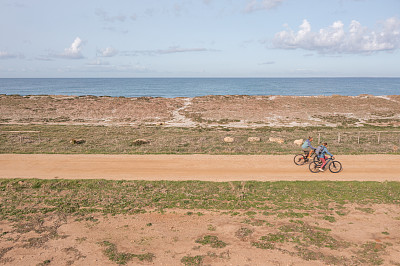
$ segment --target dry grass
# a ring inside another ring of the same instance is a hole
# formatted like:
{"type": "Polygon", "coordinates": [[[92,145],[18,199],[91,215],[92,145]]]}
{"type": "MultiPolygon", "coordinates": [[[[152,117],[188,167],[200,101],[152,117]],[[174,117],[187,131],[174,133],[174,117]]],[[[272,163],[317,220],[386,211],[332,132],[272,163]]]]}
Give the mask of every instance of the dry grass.
{"type": "Polygon", "coordinates": [[[389,131],[382,133],[371,131],[371,128],[362,130],[358,128],[336,129],[329,130],[322,128],[262,128],[252,129],[230,128],[187,128],[165,127],[152,127],[144,126],[136,128],[130,127],[80,126],[34,125],[1,125],[0,130],[0,153],[32,153],[91,154],[289,154],[298,153],[301,149],[292,142],[297,139],[306,139],[309,135],[314,136],[313,144],[317,145],[319,134],[321,142],[330,142],[330,150],[336,154],[344,154],[399,153],[400,139],[400,133],[396,131],[389,131]],[[285,142],[281,144],[268,141],[270,137],[276,137],[283,138],[285,142]],[[228,136],[234,138],[234,143],[225,143],[224,138],[228,136]],[[258,142],[249,142],[248,137],[258,137],[262,140],[258,142]],[[149,142],[141,145],[137,145],[136,139],[142,139],[149,142]],[[378,146],[378,137],[380,142],[378,146]]]}

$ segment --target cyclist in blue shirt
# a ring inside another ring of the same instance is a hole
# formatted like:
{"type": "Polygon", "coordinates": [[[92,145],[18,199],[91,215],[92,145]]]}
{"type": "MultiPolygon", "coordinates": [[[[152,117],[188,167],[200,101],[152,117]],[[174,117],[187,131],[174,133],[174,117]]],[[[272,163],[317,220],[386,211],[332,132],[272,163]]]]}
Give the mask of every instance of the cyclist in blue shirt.
{"type": "Polygon", "coordinates": [[[311,144],[312,140],[313,142],[313,137],[310,136],[303,144],[302,146],[302,150],[305,152],[309,152],[308,153],[306,160],[308,160],[313,153],[315,149],[311,144]]]}
{"type": "Polygon", "coordinates": [[[318,157],[322,162],[323,163],[320,168],[319,170],[322,171],[324,171],[324,168],[327,162],[327,158],[326,154],[330,155],[333,160],[334,158],[334,156],[329,152],[327,148],[328,144],[325,142],[322,147],[323,147],[322,151],[321,152],[318,156],[318,157]]]}

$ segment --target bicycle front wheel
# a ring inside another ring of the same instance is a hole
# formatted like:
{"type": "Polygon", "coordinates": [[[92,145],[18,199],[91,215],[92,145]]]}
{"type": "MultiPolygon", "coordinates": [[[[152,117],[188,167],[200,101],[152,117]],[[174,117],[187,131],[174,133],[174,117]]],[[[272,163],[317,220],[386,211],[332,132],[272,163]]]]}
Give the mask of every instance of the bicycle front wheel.
{"type": "Polygon", "coordinates": [[[342,166],[340,162],[338,161],[332,161],[329,166],[329,170],[333,173],[337,173],[341,171],[342,170],[342,166]]]}
{"type": "Polygon", "coordinates": [[[315,162],[311,162],[309,165],[309,170],[313,173],[317,173],[319,172],[320,164],[318,164],[315,162]]]}
{"type": "Polygon", "coordinates": [[[303,155],[301,154],[297,154],[299,155],[295,155],[294,159],[294,163],[297,165],[304,165],[305,163],[305,159],[303,155]]]}

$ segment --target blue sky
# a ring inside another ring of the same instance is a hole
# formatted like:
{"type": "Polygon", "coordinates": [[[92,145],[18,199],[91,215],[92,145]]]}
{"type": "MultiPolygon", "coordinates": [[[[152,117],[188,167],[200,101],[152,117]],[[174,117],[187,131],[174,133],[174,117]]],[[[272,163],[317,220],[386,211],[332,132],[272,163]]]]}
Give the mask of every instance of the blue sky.
{"type": "Polygon", "coordinates": [[[0,78],[17,77],[339,77],[400,77],[400,0],[103,0],[56,0],[0,0],[0,78]]]}

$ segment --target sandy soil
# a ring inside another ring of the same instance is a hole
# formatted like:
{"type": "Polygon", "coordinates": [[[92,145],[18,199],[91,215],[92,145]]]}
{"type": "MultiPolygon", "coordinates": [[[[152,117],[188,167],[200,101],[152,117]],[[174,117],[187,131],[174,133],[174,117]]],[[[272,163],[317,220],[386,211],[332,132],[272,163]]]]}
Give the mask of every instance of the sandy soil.
{"type": "Polygon", "coordinates": [[[151,262],[143,261],[134,258],[126,265],[184,265],[181,260],[187,257],[203,256],[203,264],[186,264],[190,265],[319,265],[334,265],[329,256],[337,257],[336,265],[377,265],[378,258],[383,260],[383,265],[400,265],[400,233],[397,229],[400,225],[400,207],[380,205],[368,206],[375,212],[371,214],[364,213],[357,205],[345,206],[351,211],[345,216],[338,217],[335,223],[309,217],[302,219],[305,226],[312,228],[326,228],[335,240],[351,243],[351,247],[335,249],[308,247],[309,252],[315,252],[320,259],[309,260],[312,256],[296,251],[293,243],[276,243],[274,249],[261,249],[253,246],[251,242],[258,241],[262,236],[278,232],[277,228],[293,224],[287,219],[263,216],[250,218],[245,224],[246,217],[226,215],[202,211],[202,215],[188,215],[184,212],[164,213],[151,213],[123,216],[109,216],[95,215],[89,220],[78,221],[75,217],[53,217],[45,219],[43,226],[36,225],[35,229],[24,233],[14,231],[9,223],[0,221],[1,228],[9,231],[7,238],[15,241],[5,240],[0,241],[0,250],[6,251],[0,263],[11,265],[118,265],[103,254],[106,247],[101,244],[106,241],[115,245],[118,253],[144,254],[150,253],[155,256],[151,262]],[[228,245],[222,249],[196,243],[195,241],[207,235],[215,236],[228,245]],[[57,236],[38,243],[27,241],[47,234],[49,229],[56,229],[57,236]],[[243,229],[248,230],[248,235],[242,235],[243,229]],[[365,260],[355,262],[360,257],[365,260]]]}
{"type": "Polygon", "coordinates": [[[293,156],[289,155],[278,156],[270,155],[236,155],[232,156],[216,155],[54,155],[38,154],[34,155],[14,154],[0,154],[0,178],[40,178],[51,179],[56,178],[79,179],[94,179],[99,178],[103,179],[150,180],[192,180],[215,181],[253,180],[264,181],[289,180],[332,180],[347,181],[351,180],[366,181],[400,181],[400,155],[340,155],[335,158],[343,164],[343,171],[335,174],[328,172],[314,174],[309,171],[308,165],[296,166],[293,162],[293,156]]]}
{"type": "Polygon", "coordinates": [[[381,126],[400,126],[400,95],[382,96],[362,95],[353,97],[347,96],[309,96],[305,97],[287,96],[243,96],[239,95],[227,96],[207,96],[191,98],[161,98],[141,97],[137,98],[81,96],[32,96],[0,95],[0,124],[43,124],[84,125],[123,125],[127,126],[156,125],[186,127],[210,127],[215,126],[238,127],[258,127],[269,126],[273,127],[314,126],[325,126],[334,127],[343,125],[348,126],[376,125],[381,126]]]}

